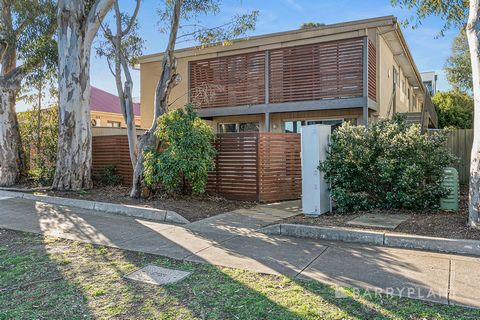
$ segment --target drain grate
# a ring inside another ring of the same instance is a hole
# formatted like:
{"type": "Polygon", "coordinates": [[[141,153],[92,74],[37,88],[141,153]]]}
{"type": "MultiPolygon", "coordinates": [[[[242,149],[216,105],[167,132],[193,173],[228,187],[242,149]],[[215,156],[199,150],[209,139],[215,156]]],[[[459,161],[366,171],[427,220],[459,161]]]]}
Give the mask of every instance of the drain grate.
{"type": "Polygon", "coordinates": [[[125,278],[141,282],[146,283],[157,285],[162,285],[174,283],[180,281],[189,276],[191,272],[173,269],[164,268],[152,265],[148,265],[144,267],[131,273],[124,276],[125,278]]]}

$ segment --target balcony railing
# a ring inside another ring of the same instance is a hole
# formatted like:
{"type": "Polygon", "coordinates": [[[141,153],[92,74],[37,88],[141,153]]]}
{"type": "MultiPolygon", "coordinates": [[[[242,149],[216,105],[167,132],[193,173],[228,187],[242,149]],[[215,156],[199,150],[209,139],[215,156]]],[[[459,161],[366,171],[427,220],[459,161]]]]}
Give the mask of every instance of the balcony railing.
{"type": "Polygon", "coordinates": [[[376,49],[370,41],[367,45],[366,38],[355,38],[350,39],[289,47],[190,62],[189,69],[190,101],[200,108],[209,108],[281,103],[285,102],[312,101],[326,99],[349,98],[367,96],[376,101],[376,49]],[[363,69],[367,61],[368,69],[363,69]]]}

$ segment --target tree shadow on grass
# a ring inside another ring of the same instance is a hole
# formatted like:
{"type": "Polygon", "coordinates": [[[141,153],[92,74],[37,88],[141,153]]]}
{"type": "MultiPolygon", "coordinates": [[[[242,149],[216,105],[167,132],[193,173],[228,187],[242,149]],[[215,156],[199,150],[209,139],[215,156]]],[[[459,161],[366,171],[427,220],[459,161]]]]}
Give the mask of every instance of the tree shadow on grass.
{"type": "Polygon", "coordinates": [[[91,314],[82,292],[77,285],[65,278],[60,269],[67,268],[64,261],[52,260],[46,249],[43,237],[25,233],[0,229],[0,319],[80,319],[91,318],[91,314]]]}
{"type": "MultiPolygon", "coordinates": [[[[83,301],[83,306],[91,311],[86,317],[113,318],[154,318],[261,319],[329,319],[355,318],[359,319],[392,318],[409,319],[407,313],[422,314],[435,318],[454,319],[441,307],[438,315],[435,307],[425,312],[425,303],[399,300],[397,307],[388,301],[348,297],[341,299],[335,298],[335,290],[328,286],[316,283],[290,279],[282,276],[267,275],[251,272],[175,260],[152,255],[63,240],[48,239],[46,243],[40,243],[38,250],[46,251],[49,260],[53,261],[66,284],[75,284],[75,291],[67,296],[73,301],[83,301]],[[146,265],[151,264],[193,271],[189,278],[177,284],[159,287],[123,279],[124,275],[146,265]]],[[[21,223],[38,225],[34,232],[58,231],[60,236],[112,246],[124,243],[126,238],[137,237],[131,232],[134,228],[139,235],[140,245],[147,245],[148,250],[160,254],[169,246],[183,255],[187,248],[182,248],[177,238],[170,237],[147,224],[141,224],[133,219],[114,217],[129,222],[112,232],[109,220],[101,215],[81,215],[51,206],[37,204],[28,220],[21,223]]],[[[253,242],[233,245],[228,242],[217,243],[216,248],[227,253],[233,258],[245,257],[273,270],[284,271],[286,266],[294,271],[297,267],[288,265],[293,256],[283,257],[278,255],[280,248],[288,246],[294,251],[302,240],[271,237],[259,237],[253,242]],[[262,254],[255,250],[263,248],[262,254]]],[[[408,277],[398,273],[403,268],[415,271],[414,265],[385,254],[370,261],[366,268],[381,268],[390,275],[408,281],[408,277]]],[[[460,315],[459,319],[478,318],[460,308],[452,308],[460,315]]],[[[63,304],[59,303],[57,307],[51,306],[48,312],[62,312],[63,304]]],[[[325,275],[336,280],[345,280],[333,272],[325,275]]],[[[302,254],[313,254],[307,247],[303,247],[302,254]]],[[[35,278],[41,278],[42,274],[35,274],[35,278]]],[[[357,257],[365,252],[356,252],[357,257]]],[[[27,261],[31,266],[35,261],[27,261]]]]}

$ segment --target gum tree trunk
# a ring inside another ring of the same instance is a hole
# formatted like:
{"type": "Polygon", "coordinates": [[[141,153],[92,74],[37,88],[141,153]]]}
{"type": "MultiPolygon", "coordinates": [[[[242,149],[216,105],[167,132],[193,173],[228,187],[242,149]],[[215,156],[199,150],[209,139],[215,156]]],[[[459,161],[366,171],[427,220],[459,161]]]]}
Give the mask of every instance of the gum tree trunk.
{"type": "Polygon", "coordinates": [[[23,153],[17,117],[15,109],[15,97],[17,90],[16,88],[11,88],[8,83],[2,83],[0,86],[0,186],[10,186],[17,182],[18,178],[23,170],[24,165],[23,158],[23,153]]]}
{"type": "Polygon", "coordinates": [[[11,40],[0,45],[1,62],[0,81],[0,186],[10,186],[15,183],[23,172],[25,166],[23,152],[15,106],[15,98],[20,86],[19,80],[22,75],[18,72],[20,69],[16,67],[16,39],[15,39],[12,21],[11,2],[2,0],[0,2],[0,24],[2,27],[0,30],[0,38],[11,40]]]}
{"type": "Polygon", "coordinates": [[[58,68],[59,86],[59,133],[57,162],[53,185],[53,189],[64,190],[77,190],[91,188],[92,184],[91,176],[92,158],[91,151],[92,147],[90,109],[90,79],[89,75],[90,61],[90,54],[92,42],[104,17],[113,4],[114,0],[97,0],[92,7],[87,17],[84,1],[66,0],[60,0],[58,4],[57,22],[58,26],[58,46],[59,64],[58,68]]]}
{"type": "Polygon", "coordinates": [[[122,50],[122,38],[129,33],[136,21],[140,6],[141,0],[136,0],[136,7],[125,29],[122,28],[122,15],[119,6],[118,1],[114,3],[115,16],[116,22],[116,34],[106,33],[107,38],[112,42],[114,48],[115,58],[115,63],[114,74],[122,112],[127,128],[127,134],[129,149],[129,153],[133,169],[136,166],[138,155],[138,144],[135,124],[134,119],[133,99],[132,94],[133,82],[127,61],[122,50]],[[124,87],[122,85],[122,69],[125,77],[124,87]]]}
{"type": "Polygon", "coordinates": [[[473,83],[474,105],[474,123],[473,130],[474,134],[471,155],[469,194],[469,218],[468,225],[476,228],[480,227],[480,48],[479,44],[480,38],[479,34],[480,30],[479,12],[480,6],[480,0],[470,0],[470,8],[468,21],[466,29],[471,58],[473,83]]]}
{"type": "Polygon", "coordinates": [[[178,76],[176,73],[176,63],[174,55],[175,44],[179,27],[180,15],[182,0],[175,0],[172,17],[169,40],[162,62],[162,70],[160,78],[157,84],[155,98],[154,109],[154,118],[151,128],[140,138],[138,146],[139,153],[137,161],[134,168],[132,189],[130,193],[130,197],[137,198],[141,196],[144,167],[144,155],[149,150],[158,148],[158,140],[155,134],[157,126],[157,121],[159,117],[168,111],[168,97],[171,90],[178,82],[178,76]]]}

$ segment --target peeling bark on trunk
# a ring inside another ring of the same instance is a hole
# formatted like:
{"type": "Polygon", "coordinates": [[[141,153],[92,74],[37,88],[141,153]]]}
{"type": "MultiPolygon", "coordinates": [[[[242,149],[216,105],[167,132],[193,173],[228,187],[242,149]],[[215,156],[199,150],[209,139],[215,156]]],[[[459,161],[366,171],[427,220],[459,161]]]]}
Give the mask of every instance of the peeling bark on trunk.
{"type": "Polygon", "coordinates": [[[23,152],[15,106],[15,98],[19,88],[21,78],[24,70],[16,67],[16,39],[14,35],[12,20],[11,3],[7,1],[0,1],[0,24],[2,27],[0,31],[0,38],[5,39],[9,39],[9,42],[2,43],[0,46],[1,63],[0,80],[0,186],[10,186],[17,182],[20,176],[25,170],[25,158],[23,152]]]}
{"type": "Polygon", "coordinates": [[[474,105],[474,124],[473,128],[474,134],[471,155],[470,173],[469,194],[469,218],[468,225],[476,228],[480,227],[480,47],[479,43],[480,39],[480,23],[479,18],[480,0],[470,0],[470,8],[469,17],[466,29],[471,58],[473,83],[474,105]]]}
{"type": "Polygon", "coordinates": [[[64,190],[77,190],[91,188],[92,184],[91,176],[92,160],[91,151],[92,147],[90,109],[90,80],[89,73],[91,44],[103,18],[113,4],[113,0],[97,0],[86,17],[84,1],[78,1],[64,0],[59,2],[57,20],[58,25],[59,87],[59,133],[57,162],[53,185],[53,189],[64,190]]]}
{"type": "Polygon", "coordinates": [[[87,189],[92,186],[91,175],[91,131],[89,102],[90,98],[89,60],[90,50],[84,47],[85,34],[80,17],[72,13],[63,12],[59,18],[58,34],[59,54],[59,134],[57,163],[53,187],[60,190],[74,190],[87,189]]]}
{"type": "Polygon", "coordinates": [[[127,134],[129,145],[129,153],[133,168],[134,168],[137,162],[138,158],[138,151],[137,140],[136,127],[134,123],[134,117],[133,105],[132,92],[131,87],[132,89],[133,84],[130,79],[130,81],[126,81],[125,86],[125,90],[123,100],[124,98],[124,117],[126,121],[127,129],[127,134]]]}
{"type": "Polygon", "coordinates": [[[0,186],[11,186],[17,181],[24,167],[24,159],[17,118],[15,110],[15,101],[16,89],[10,88],[7,86],[2,85],[0,88],[0,186]]]}
{"type": "Polygon", "coordinates": [[[168,104],[167,102],[170,92],[174,86],[178,84],[178,76],[176,73],[176,63],[174,55],[175,44],[179,25],[181,4],[182,0],[176,0],[174,4],[169,40],[162,62],[162,72],[156,88],[154,111],[154,119],[151,127],[140,139],[138,147],[139,153],[137,161],[134,169],[132,189],[130,195],[132,198],[138,198],[141,196],[144,167],[144,157],[146,151],[158,149],[159,142],[155,134],[157,127],[157,121],[159,117],[168,111],[168,104]]]}

